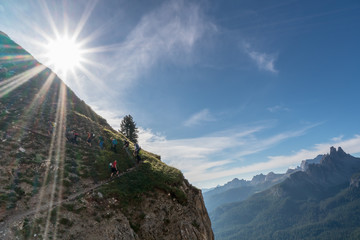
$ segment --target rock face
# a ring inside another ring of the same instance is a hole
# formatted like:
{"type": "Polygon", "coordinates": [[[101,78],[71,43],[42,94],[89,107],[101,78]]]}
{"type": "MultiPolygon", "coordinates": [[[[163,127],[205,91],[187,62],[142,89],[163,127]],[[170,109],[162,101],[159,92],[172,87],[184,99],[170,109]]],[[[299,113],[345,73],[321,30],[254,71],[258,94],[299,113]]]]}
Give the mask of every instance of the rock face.
{"type": "MultiPolygon", "coordinates": [[[[140,155],[142,159],[141,164],[136,164],[131,153],[134,148],[132,142],[127,150],[121,147],[125,137],[110,127],[107,122],[74,94],[53,72],[42,65],[30,56],[21,61],[6,60],[0,63],[2,68],[11,69],[0,76],[0,84],[6,92],[0,92],[0,239],[114,239],[135,240],[182,239],[214,240],[209,217],[205,207],[201,191],[189,184],[180,171],[161,162],[160,157],[141,149],[140,155]],[[91,146],[86,144],[87,132],[91,132],[105,139],[104,149],[100,149],[98,140],[94,139],[91,146]],[[116,159],[121,173],[117,178],[109,179],[110,175],[108,165],[116,159]],[[118,139],[119,145],[118,151],[111,151],[110,142],[112,138],[118,139]],[[72,129],[79,134],[76,145],[72,140],[71,136],[72,129]],[[19,75],[28,77],[19,80],[19,75]]],[[[0,31],[0,55],[23,55],[28,53],[15,43],[5,34],[0,31]]]]}
{"type": "Polygon", "coordinates": [[[185,181],[184,180],[183,189],[188,197],[188,201],[192,203],[187,206],[184,206],[178,203],[170,195],[166,195],[159,193],[157,199],[149,198],[142,202],[142,203],[137,210],[142,212],[144,216],[138,232],[139,239],[194,239],[214,239],[211,227],[211,223],[206,210],[202,196],[201,191],[194,188],[185,181]]]}
{"type": "Polygon", "coordinates": [[[303,160],[301,163],[300,167],[302,171],[306,171],[309,165],[312,164],[319,164],[324,155],[318,155],[316,158],[312,159],[303,160]]]}
{"type": "Polygon", "coordinates": [[[324,155],[320,161],[320,164],[313,164],[309,166],[306,172],[310,179],[315,182],[324,186],[344,183],[349,181],[351,177],[360,167],[360,163],[359,159],[348,154],[343,151],[340,146],[337,151],[335,147],[330,147],[330,154],[324,155]]]}
{"type": "MultiPolygon", "coordinates": [[[[189,240],[197,239],[200,240],[213,240],[214,238],[209,218],[200,191],[192,186],[186,181],[183,182],[183,189],[189,202],[186,204],[181,204],[169,194],[164,193],[163,191],[157,190],[154,194],[143,199],[139,205],[132,205],[125,209],[120,209],[117,207],[119,203],[115,197],[108,199],[99,197],[99,193],[94,191],[79,199],[75,206],[70,204],[64,204],[65,208],[74,207],[62,213],[60,228],[58,235],[61,239],[95,240],[100,239],[145,240],[166,240],[170,239],[189,240]],[[63,224],[67,225],[65,229],[61,228],[63,224]]],[[[20,220],[14,225],[18,228],[24,228],[24,220],[20,220]]],[[[38,227],[34,233],[38,235],[46,230],[38,227]]],[[[6,234],[5,239],[13,239],[14,235],[11,232],[6,234]]],[[[41,215],[37,215],[37,219],[41,219],[41,215]]]]}
{"type": "Polygon", "coordinates": [[[357,175],[352,177],[350,181],[350,187],[357,188],[359,188],[360,186],[360,174],[357,175]]]}

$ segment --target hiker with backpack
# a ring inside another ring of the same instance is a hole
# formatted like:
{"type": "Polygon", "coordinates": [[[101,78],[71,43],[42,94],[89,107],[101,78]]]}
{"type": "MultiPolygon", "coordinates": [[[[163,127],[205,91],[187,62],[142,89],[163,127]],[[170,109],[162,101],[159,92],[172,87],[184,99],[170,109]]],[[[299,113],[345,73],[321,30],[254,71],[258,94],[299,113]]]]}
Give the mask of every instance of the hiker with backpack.
{"type": "Polygon", "coordinates": [[[91,142],[92,140],[95,136],[95,134],[88,132],[87,143],[90,147],[92,146],[91,142]]]}
{"type": "Polygon", "coordinates": [[[78,144],[77,139],[77,137],[80,135],[76,132],[75,131],[74,129],[71,133],[67,134],[66,139],[67,137],[68,141],[74,144],[78,144]]]}
{"type": "Polygon", "coordinates": [[[112,177],[113,173],[113,167],[111,161],[109,164],[109,170],[111,173],[110,177],[112,177]]]}
{"type": "Polygon", "coordinates": [[[135,143],[135,148],[133,154],[137,161],[138,164],[141,160],[139,153],[141,149],[139,145],[137,144],[139,143],[135,143]]]}
{"type": "Polygon", "coordinates": [[[109,166],[111,169],[111,175],[110,177],[112,178],[114,174],[117,175],[119,174],[119,172],[117,168],[117,161],[115,160],[114,162],[109,164],[109,166]]]}
{"type": "Polygon", "coordinates": [[[125,140],[124,143],[123,149],[127,149],[129,146],[129,141],[125,140]]]}
{"type": "Polygon", "coordinates": [[[101,150],[105,149],[104,148],[104,138],[101,136],[99,136],[99,145],[101,150]]]}
{"type": "Polygon", "coordinates": [[[118,143],[115,137],[114,139],[113,137],[112,142],[111,148],[116,154],[117,152],[116,147],[118,143]]]}

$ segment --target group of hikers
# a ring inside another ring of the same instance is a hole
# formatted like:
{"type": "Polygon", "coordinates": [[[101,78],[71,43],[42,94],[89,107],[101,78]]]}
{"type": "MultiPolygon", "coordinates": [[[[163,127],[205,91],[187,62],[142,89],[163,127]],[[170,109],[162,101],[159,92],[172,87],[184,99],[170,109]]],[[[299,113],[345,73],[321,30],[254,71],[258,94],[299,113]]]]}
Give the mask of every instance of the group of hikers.
{"type": "MultiPolygon", "coordinates": [[[[77,131],[74,130],[66,132],[66,138],[69,142],[74,144],[78,144],[79,133],[77,131]]],[[[134,148],[133,155],[136,160],[136,163],[139,164],[141,160],[139,153],[141,149],[138,143],[134,143],[134,148]]],[[[109,163],[109,167],[111,171],[111,178],[115,175],[119,175],[119,172],[117,168],[117,162],[116,159],[113,163],[109,163]]],[[[87,145],[92,146],[92,142],[95,137],[95,133],[87,132],[87,137],[86,141],[87,145]]],[[[118,143],[117,139],[113,137],[113,138],[110,139],[111,143],[111,147],[110,149],[116,153],[117,153],[117,147],[118,143]]],[[[48,136],[52,135],[55,127],[56,123],[49,121],[48,136]]],[[[105,146],[104,145],[105,143],[103,135],[98,137],[99,142],[99,146],[101,150],[104,150],[105,146]]],[[[124,140],[123,145],[123,149],[124,149],[130,154],[128,151],[129,143],[129,142],[130,141],[124,140]]]]}
{"type": "MultiPolygon", "coordinates": [[[[111,178],[117,175],[118,177],[119,175],[119,171],[117,167],[117,162],[115,159],[115,161],[111,163],[110,161],[109,166],[109,168],[111,172],[110,178],[111,176],[111,178]]],[[[141,160],[139,153],[141,149],[137,142],[136,144],[135,142],[135,146],[134,150],[133,155],[136,159],[137,160],[136,163],[139,164],[141,160]]],[[[130,143],[126,140],[125,139],[123,148],[127,150],[125,151],[128,151],[129,144],[130,143]]],[[[115,139],[116,143],[117,142],[115,138],[114,140],[113,138],[112,145],[115,139]]],[[[116,144],[114,148],[116,149],[116,144]]]]}
{"type": "MultiPolygon", "coordinates": [[[[72,131],[68,131],[66,134],[66,138],[69,142],[74,144],[78,144],[78,138],[80,135],[77,131],[73,130],[72,131]]],[[[86,141],[87,145],[92,146],[92,142],[95,138],[95,134],[90,132],[87,132],[87,136],[86,141]]],[[[116,146],[118,143],[116,139],[115,138],[111,138],[111,151],[112,149],[115,153],[117,152],[116,147],[116,146]]],[[[99,136],[98,138],[99,142],[99,146],[102,151],[104,148],[104,140],[103,136],[99,136]]],[[[50,135],[50,131],[49,129],[49,133],[50,135]]]]}

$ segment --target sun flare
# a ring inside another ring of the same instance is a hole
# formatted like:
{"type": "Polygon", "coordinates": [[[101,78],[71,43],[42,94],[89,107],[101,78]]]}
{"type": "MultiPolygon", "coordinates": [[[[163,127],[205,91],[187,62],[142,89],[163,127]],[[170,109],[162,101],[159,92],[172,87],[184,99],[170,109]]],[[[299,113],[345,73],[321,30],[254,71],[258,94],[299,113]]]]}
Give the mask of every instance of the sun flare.
{"type": "Polygon", "coordinates": [[[75,40],[65,37],[63,38],[59,38],[55,40],[49,42],[47,46],[47,52],[48,50],[47,57],[49,62],[48,64],[54,67],[54,70],[66,74],[70,71],[74,71],[75,69],[81,65],[82,60],[81,45],[77,44],[75,40]]]}

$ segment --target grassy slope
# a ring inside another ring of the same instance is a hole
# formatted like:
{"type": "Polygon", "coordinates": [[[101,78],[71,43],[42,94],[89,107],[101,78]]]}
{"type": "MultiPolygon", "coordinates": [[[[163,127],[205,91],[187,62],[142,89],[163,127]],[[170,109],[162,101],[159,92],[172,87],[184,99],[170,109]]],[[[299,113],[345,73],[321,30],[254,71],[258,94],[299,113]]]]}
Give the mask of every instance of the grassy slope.
{"type": "MultiPolygon", "coordinates": [[[[45,94],[40,96],[39,91],[51,74],[51,70],[47,69],[41,73],[34,76],[27,82],[0,98],[0,136],[2,140],[0,148],[0,205],[0,211],[6,213],[15,208],[33,208],[32,202],[38,198],[41,187],[46,187],[55,181],[59,186],[63,186],[63,198],[85,185],[108,179],[110,175],[108,167],[109,162],[117,160],[120,171],[125,171],[134,166],[135,162],[131,154],[133,147],[131,143],[128,152],[122,148],[122,141],[126,138],[110,127],[105,120],[94,112],[69,89],[67,89],[67,96],[66,131],[74,129],[80,133],[80,142],[77,146],[67,142],[65,146],[65,153],[64,162],[59,165],[63,170],[62,174],[63,178],[61,184],[59,178],[54,179],[54,175],[57,170],[54,166],[54,159],[50,159],[50,166],[49,175],[45,175],[46,164],[50,150],[51,137],[47,135],[48,125],[49,120],[54,121],[60,88],[61,80],[56,77],[45,94]],[[93,146],[89,147],[85,142],[87,130],[93,132],[98,136],[102,135],[105,140],[105,150],[99,150],[97,139],[93,141],[93,146]],[[117,154],[110,150],[110,140],[114,136],[119,142],[117,154]],[[25,149],[25,152],[18,151],[20,147],[25,149]]],[[[154,190],[158,189],[170,194],[182,204],[186,204],[186,195],[180,188],[184,178],[180,171],[165,164],[159,160],[159,156],[142,150],[140,155],[143,161],[135,170],[104,186],[100,190],[106,198],[117,196],[121,201],[122,207],[135,203],[154,190]]],[[[3,64],[8,70],[12,69],[17,74],[38,64],[35,60],[29,60],[16,62],[10,60],[3,64]]],[[[0,53],[4,55],[19,54],[27,53],[18,47],[11,41],[6,40],[0,35],[0,40],[16,47],[4,49],[0,47],[0,53]]],[[[0,77],[0,83],[5,81],[12,76],[5,75],[0,77]]]]}

